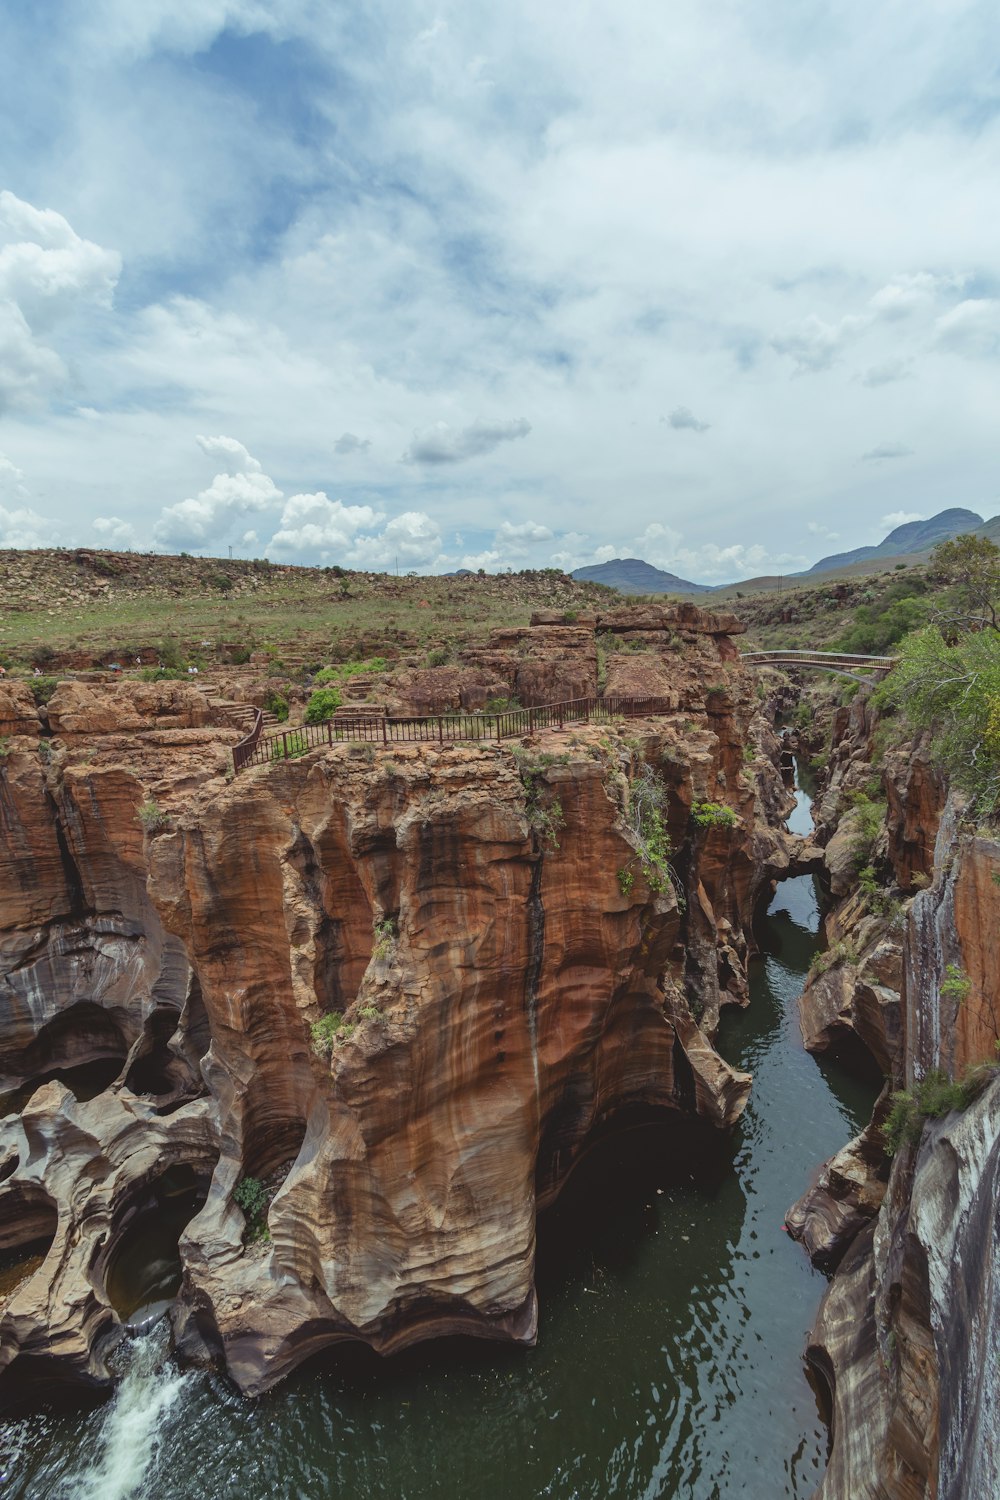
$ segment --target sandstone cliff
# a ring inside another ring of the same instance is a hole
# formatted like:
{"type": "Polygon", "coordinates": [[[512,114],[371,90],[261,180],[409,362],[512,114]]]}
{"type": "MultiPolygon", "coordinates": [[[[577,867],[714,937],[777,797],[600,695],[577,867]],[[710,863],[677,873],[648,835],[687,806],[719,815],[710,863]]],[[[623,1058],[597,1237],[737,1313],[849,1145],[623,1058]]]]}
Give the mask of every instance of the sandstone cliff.
{"type": "Polygon", "coordinates": [[[872,786],[872,756],[878,724],[863,696],[836,720],[830,775],[818,809],[818,835],[825,843],[832,888],[842,899],[827,918],[828,956],[806,988],[801,1005],[803,1036],[812,1050],[866,1051],[888,1080],[871,1126],[823,1168],[812,1190],[789,1213],[789,1226],[820,1265],[839,1266],[821,1308],[807,1357],[832,1401],[834,1447],[818,1500],[912,1500],[994,1494],[1000,1483],[994,1381],[997,1313],[995,1225],[1000,1137],[1000,1084],[994,1078],[1000,1023],[1000,982],[993,950],[1000,912],[1000,842],[970,821],[932,765],[924,741],[892,749],[880,759],[877,788],[872,786]],[[890,1088],[912,1097],[915,1140],[904,1139],[891,1164],[883,1149],[890,1088]],[[918,1112],[924,1081],[940,1075],[964,1084],[965,1107],[923,1120],[918,1112]],[[879,788],[885,799],[883,822],[864,847],[867,885],[859,881],[859,800],[877,805],[879,788]]]}
{"type": "Polygon", "coordinates": [[[226,778],[231,732],[207,728],[188,685],[162,684],[149,700],[120,688],[62,689],[48,707],[53,743],[14,739],[0,767],[0,1036],[9,1114],[0,1124],[0,1249],[40,1247],[44,1260],[0,1302],[0,1395],[39,1378],[106,1384],[106,1355],[122,1327],[109,1285],[130,1229],[182,1175],[195,1210],[179,1241],[184,1280],[173,1313],[179,1348],[191,1358],[218,1358],[245,1391],[262,1391],[322,1345],[357,1338],[385,1351],[442,1332],[530,1341],[535,1336],[534,1217],[555,1195],[596,1128],[633,1109],[680,1109],[724,1128],[741,1112],[751,1080],[725,1066],[710,1044],[721,1003],[743,1003],[751,917],[770,873],[789,867],[776,745],[727,634],[727,619],[686,610],[633,612],[615,628],[653,680],[668,675],[679,710],[662,718],[550,735],[516,746],[337,746],[226,778]],[[265,1215],[248,1224],[233,1194],[250,1177],[266,1186],[265,1215]],[[708,827],[691,822],[695,802],[731,809],[708,827]],[[652,785],[660,831],[641,810],[652,785]]]}

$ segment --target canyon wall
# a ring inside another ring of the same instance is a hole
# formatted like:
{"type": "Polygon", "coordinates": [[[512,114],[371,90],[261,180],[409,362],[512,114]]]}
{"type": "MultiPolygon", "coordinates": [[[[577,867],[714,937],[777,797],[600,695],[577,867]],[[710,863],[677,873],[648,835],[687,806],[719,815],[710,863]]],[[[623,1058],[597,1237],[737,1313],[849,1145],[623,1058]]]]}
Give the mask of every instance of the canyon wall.
{"type": "MultiPolygon", "coordinates": [[[[38,1249],[42,1262],[0,1299],[0,1398],[52,1378],[102,1387],[123,1319],[109,1289],[130,1232],[172,1192],[191,1191],[195,1209],[180,1238],[183,1284],[171,1311],[181,1354],[222,1364],[245,1391],[263,1391],[320,1347],[351,1338],[385,1351],[447,1332],[530,1342],[535,1333],[534,1224],[596,1131],[637,1110],[675,1110],[725,1129],[740,1115],[751,1080],[728,1067],[711,1046],[721,1004],[745,1004],[751,918],[770,877],[787,869],[796,852],[778,826],[788,802],[776,768],[778,750],[751,677],[739,667],[728,620],[684,607],[625,612],[605,628],[624,648],[606,663],[633,692],[666,692],[676,709],[656,719],[583,726],[510,745],[338,745],[231,776],[229,750],[236,734],[208,726],[187,684],[60,688],[39,733],[9,737],[0,764],[0,1038],[6,1114],[0,1124],[0,1251],[38,1249]],[[235,1196],[250,1178],[262,1188],[263,1210],[242,1212],[235,1196]]],[[[565,659],[597,660],[571,627],[540,620],[538,632],[569,631],[554,660],[529,639],[517,669],[567,689],[565,659]]]]}
{"type": "Polygon", "coordinates": [[[817,1500],[924,1500],[992,1495],[1000,1488],[1000,1433],[995,1400],[1000,1142],[1000,1090],[996,1052],[1000,1030],[1000,985],[994,941],[1000,919],[1000,840],[979,826],[934,767],[925,738],[879,752],[884,734],[865,694],[836,716],[830,769],[817,808],[817,836],[824,844],[831,889],[840,899],[827,917],[828,952],[801,997],[802,1036],[811,1050],[873,1060],[888,1080],[871,1126],[820,1171],[816,1184],[789,1212],[788,1224],[818,1264],[835,1269],[806,1356],[832,1403],[833,1449],[817,1500]],[[912,1122],[890,1162],[882,1129],[901,1097],[912,1122]],[[871,806],[885,800],[880,827],[872,827],[871,806]]]}

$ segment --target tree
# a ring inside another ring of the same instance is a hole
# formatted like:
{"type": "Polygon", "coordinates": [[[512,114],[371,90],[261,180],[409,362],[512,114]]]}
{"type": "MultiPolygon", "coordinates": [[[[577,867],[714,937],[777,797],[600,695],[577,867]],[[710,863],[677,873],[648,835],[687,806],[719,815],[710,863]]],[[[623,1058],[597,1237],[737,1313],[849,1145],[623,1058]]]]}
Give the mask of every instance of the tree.
{"type": "Polygon", "coordinates": [[[1000,805],[1000,639],[995,628],[965,630],[951,646],[936,626],[930,626],[907,637],[901,644],[899,663],[874,693],[874,701],[879,708],[899,711],[912,730],[930,731],[932,758],[948,772],[952,781],[970,794],[980,814],[989,817],[1000,805]]]}
{"type": "Polygon", "coordinates": [[[964,629],[989,629],[1000,633],[998,610],[1000,606],[1000,549],[987,538],[967,533],[939,544],[931,553],[931,571],[952,587],[952,597],[939,611],[941,622],[964,629]]]}

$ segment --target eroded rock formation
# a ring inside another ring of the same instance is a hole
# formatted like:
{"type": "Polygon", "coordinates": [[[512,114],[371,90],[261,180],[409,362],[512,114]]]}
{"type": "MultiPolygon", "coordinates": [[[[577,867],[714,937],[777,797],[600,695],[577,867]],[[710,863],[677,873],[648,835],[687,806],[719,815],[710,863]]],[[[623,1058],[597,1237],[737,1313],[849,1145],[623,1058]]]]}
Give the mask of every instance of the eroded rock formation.
{"type": "MultiPolygon", "coordinates": [[[[57,1223],[42,1264],[0,1304],[0,1361],[10,1390],[19,1369],[99,1384],[109,1379],[105,1355],[122,1323],[107,1286],[116,1244],[167,1170],[192,1173],[205,1200],[180,1237],[183,1282],[173,1313],[179,1349],[192,1358],[218,1358],[245,1391],[262,1391],[323,1344],[351,1337],[386,1351],[441,1332],[523,1340],[534,1338],[534,1216],[554,1197],[595,1128],[636,1107],[687,1110],[723,1128],[740,1114],[749,1086],[711,1047],[721,1003],[743,1003],[751,917],[768,877],[789,867],[789,842],[774,825],[786,809],[774,741],[727,633],[733,622],[685,608],[633,611],[605,626],[652,682],[668,681],[678,711],[657,719],[550,734],[518,746],[336,746],[226,778],[231,731],[203,726],[200,695],[186,684],[159,684],[149,703],[120,687],[62,690],[48,705],[52,743],[14,738],[0,770],[4,1087],[30,1100],[1,1123],[0,1209],[22,1225],[11,1245],[33,1245],[57,1223]],[[267,1236],[250,1232],[233,1192],[249,1176],[268,1184],[267,1236]],[[671,848],[637,821],[637,787],[653,778],[671,848]],[[77,1074],[101,1063],[115,1080],[87,1101],[77,1074]],[[690,820],[695,802],[732,809],[705,828],[690,820]],[[128,701],[123,735],[107,727],[128,701]]],[[[511,682],[524,694],[577,693],[596,662],[593,625],[539,622],[511,682]],[[555,656],[532,644],[561,632],[555,656]]]]}
{"type": "Polygon", "coordinates": [[[993,1389],[996,1369],[998,1167],[1000,1163],[1000,1091],[995,1066],[1000,1024],[1000,987],[993,942],[1000,916],[1000,842],[973,825],[931,764],[924,741],[888,752],[878,772],[887,803],[884,825],[864,851],[869,869],[867,892],[859,887],[858,819],[849,814],[850,794],[871,785],[874,718],[862,698],[837,720],[842,742],[836,750],[818,821],[834,892],[843,898],[827,919],[828,955],[801,998],[802,1026],[807,1045],[819,1052],[862,1044],[889,1080],[869,1128],[822,1169],[815,1185],[789,1213],[788,1224],[819,1265],[839,1266],[822,1305],[807,1355],[818,1377],[829,1389],[833,1410],[834,1451],[817,1500],[926,1500],[995,1494],[1000,1483],[1000,1446],[993,1389]],[[892,1088],[919,1102],[925,1079],[937,1077],[966,1082],[934,1110],[943,1117],[921,1118],[918,1103],[890,1167],[883,1148],[892,1088]],[[873,890],[872,873],[881,874],[881,890],[873,890]]]}

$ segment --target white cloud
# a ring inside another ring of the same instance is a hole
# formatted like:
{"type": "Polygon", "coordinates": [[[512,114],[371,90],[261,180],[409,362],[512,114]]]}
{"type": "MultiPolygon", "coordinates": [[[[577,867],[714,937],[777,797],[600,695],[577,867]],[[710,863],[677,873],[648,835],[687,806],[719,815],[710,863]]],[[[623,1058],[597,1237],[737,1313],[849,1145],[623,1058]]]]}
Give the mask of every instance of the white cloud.
{"type": "Polygon", "coordinates": [[[393,518],[380,533],[372,535],[359,535],[347,555],[348,564],[355,567],[373,569],[392,569],[398,564],[401,571],[416,569],[435,570],[450,560],[443,553],[441,536],[437,523],[425,512],[409,511],[393,518]]]}
{"type": "Polygon", "coordinates": [[[223,472],[217,473],[210,485],[196,496],[164,508],[154,528],[154,538],[158,544],[167,547],[200,549],[220,542],[250,515],[274,509],[282,498],[281,492],[263,471],[259,463],[237,439],[219,435],[215,437],[198,437],[197,442],[207,457],[224,466],[223,472]]]}
{"type": "Polygon", "coordinates": [[[53,392],[68,379],[67,366],[48,340],[81,310],[109,307],[122,266],[119,255],[77,235],[63,216],[51,210],[39,210],[5,189],[0,192],[0,411],[29,405],[53,392]]]}
{"type": "Polygon", "coordinates": [[[531,425],[524,417],[510,420],[489,422],[477,420],[464,429],[455,429],[442,421],[414,434],[411,444],[402,457],[404,462],[412,464],[437,465],[456,463],[491,452],[503,443],[527,436],[531,431],[531,425]]]}
{"type": "Polygon", "coordinates": [[[374,570],[393,569],[398,565],[401,571],[436,568],[446,562],[439,527],[425,512],[409,511],[386,521],[385,513],[366,505],[346,505],[320,492],[292,496],[285,502],[278,529],[267,544],[266,554],[312,564],[336,563],[353,568],[374,570]]]}
{"type": "Polygon", "coordinates": [[[689,430],[699,433],[709,431],[710,424],[698,419],[687,406],[678,406],[672,410],[667,419],[670,426],[677,430],[689,430]]]}
{"type": "Polygon", "coordinates": [[[883,535],[903,525],[924,519],[920,513],[900,510],[882,516],[879,523],[880,529],[883,535]]]}
{"type": "Polygon", "coordinates": [[[60,539],[58,530],[51,520],[40,515],[27,505],[28,493],[23,481],[25,475],[4,454],[0,452],[0,545],[7,547],[36,547],[51,546],[60,539]]]}
{"type": "Polygon", "coordinates": [[[815,522],[808,522],[807,529],[810,535],[814,535],[827,541],[837,540],[839,537],[839,533],[831,530],[821,523],[815,522]]]}
{"type": "Polygon", "coordinates": [[[284,556],[298,561],[337,562],[343,563],[361,531],[375,526],[385,518],[383,514],[366,505],[356,506],[344,505],[339,499],[331,501],[324,492],[293,495],[285,503],[277,530],[267,545],[268,555],[284,556]]]}
{"type": "Polygon", "coordinates": [[[1000,354],[1000,299],[966,299],[941,316],[936,324],[936,345],[943,350],[972,358],[990,358],[1000,354]]]}
{"type": "Polygon", "coordinates": [[[918,311],[927,309],[940,295],[961,286],[966,279],[962,276],[939,276],[926,272],[899,274],[870,297],[869,305],[877,317],[892,321],[903,319],[918,311]]]}
{"type": "Polygon", "coordinates": [[[97,533],[103,545],[110,546],[121,546],[130,547],[136,542],[135,528],[128,522],[116,516],[109,517],[96,517],[92,523],[93,530],[97,533]]]}
{"type": "Polygon", "coordinates": [[[862,456],[861,462],[878,462],[912,456],[913,450],[901,444],[884,443],[867,450],[862,456]]]}

